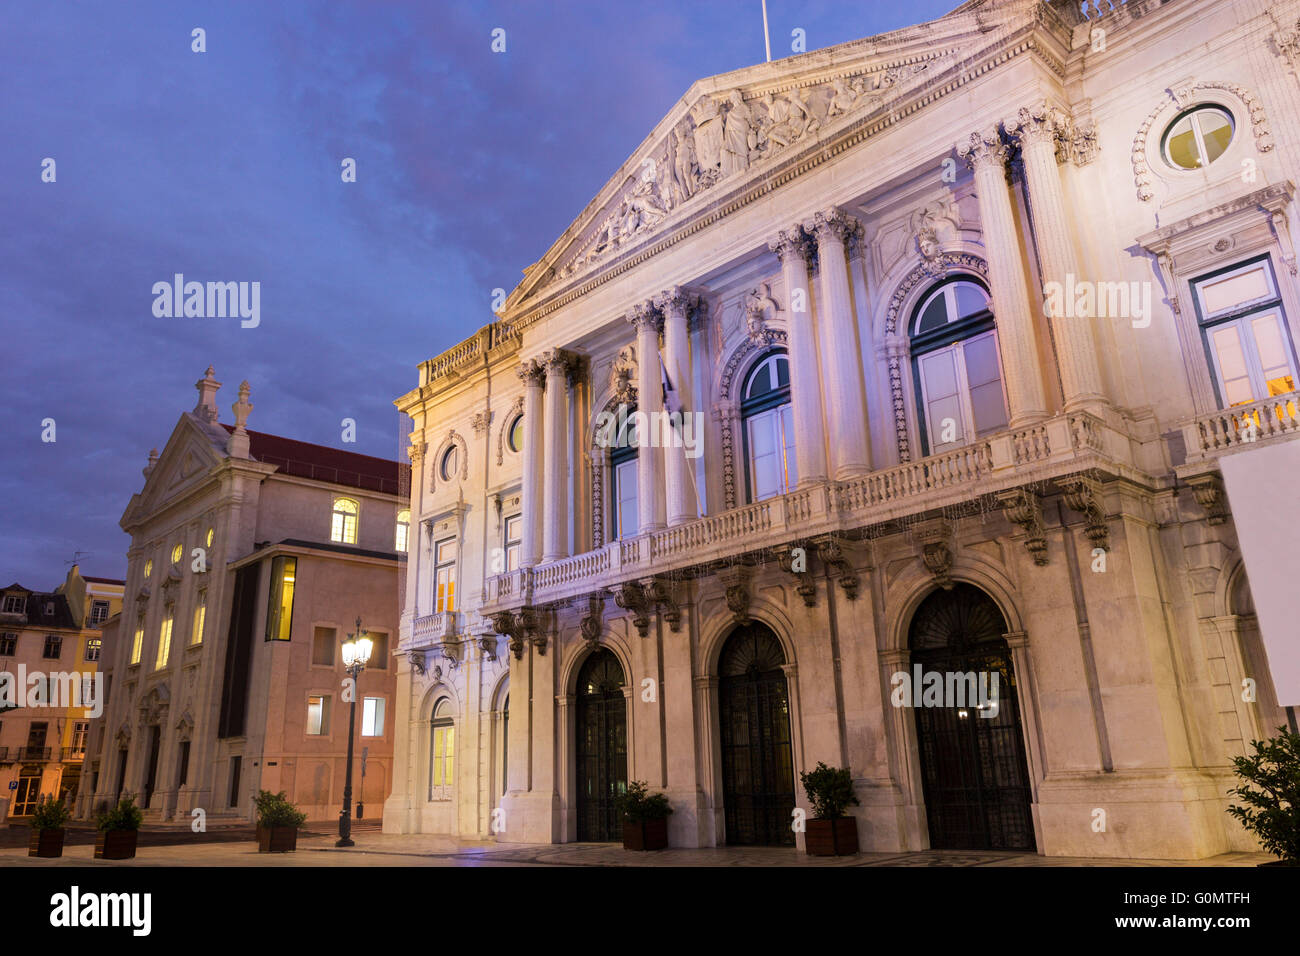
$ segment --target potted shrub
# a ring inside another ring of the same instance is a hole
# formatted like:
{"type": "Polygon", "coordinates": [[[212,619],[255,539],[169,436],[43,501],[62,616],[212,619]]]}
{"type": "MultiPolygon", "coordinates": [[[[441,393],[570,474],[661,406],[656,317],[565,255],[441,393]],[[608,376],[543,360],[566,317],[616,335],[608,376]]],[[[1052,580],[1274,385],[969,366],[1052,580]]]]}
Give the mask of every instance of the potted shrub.
{"type": "Polygon", "coordinates": [[[1227,812],[1235,817],[1256,836],[1263,848],[1280,859],[1259,865],[1271,867],[1300,867],[1300,735],[1280,726],[1278,736],[1262,741],[1252,741],[1253,755],[1234,757],[1234,772],[1244,783],[1228,792],[1242,799],[1245,806],[1231,805],[1227,812]]]}
{"type": "Polygon", "coordinates": [[[31,817],[30,824],[32,832],[29,847],[29,856],[35,857],[54,858],[61,858],[66,832],[66,826],[70,813],[67,806],[50,795],[38,803],[31,817]]]}
{"type": "Polygon", "coordinates": [[[143,818],[143,812],[135,805],[132,797],[126,797],[120,801],[118,805],[101,813],[97,820],[98,833],[93,858],[110,860],[131,859],[136,855],[138,834],[143,818]]]}
{"type": "Polygon", "coordinates": [[[257,839],[259,852],[288,852],[296,850],[297,832],[306,820],[306,814],[298,810],[292,802],[288,801],[284,790],[274,794],[261,789],[255,799],[257,814],[257,839]]]}
{"type": "Polygon", "coordinates": [[[806,852],[810,855],[855,855],[859,850],[856,818],[843,815],[846,807],[860,804],[853,790],[851,774],[848,768],[832,768],[820,761],[812,772],[801,772],[800,778],[812,808],[812,816],[806,823],[805,840],[806,852]]]}
{"type": "Polygon", "coordinates": [[[615,806],[623,821],[623,845],[625,849],[639,851],[660,850],[668,846],[667,818],[673,811],[666,796],[661,793],[649,794],[646,781],[633,781],[628,784],[626,791],[615,798],[615,806]]]}

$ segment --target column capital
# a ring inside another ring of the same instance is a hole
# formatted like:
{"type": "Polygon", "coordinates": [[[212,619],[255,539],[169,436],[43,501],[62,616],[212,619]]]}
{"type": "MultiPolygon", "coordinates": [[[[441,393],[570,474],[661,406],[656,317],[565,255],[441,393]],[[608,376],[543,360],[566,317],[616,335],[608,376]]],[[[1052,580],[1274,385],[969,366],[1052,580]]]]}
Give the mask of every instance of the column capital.
{"type": "Polygon", "coordinates": [[[516,369],[516,374],[525,387],[533,386],[540,387],[544,384],[545,370],[537,361],[531,359],[521,362],[516,369]]]}
{"type": "Polygon", "coordinates": [[[648,329],[652,330],[657,334],[662,330],[663,318],[662,314],[653,302],[648,301],[633,306],[625,316],[626,320],[635,327],[638,333],[648,329]]]}
{"type": "Polygon", "coordinates": [[[1058,138],[1065,136],[1069,129],[1069,117],[1063,112],[1044,101],[1022,107],[1012,116],[1007,118],[1003,124],[1008,134],[1018,140],[1023,147],[1041,144],[1051,145],[1055,149],[1058,138]]]}
{"type": "Polygon", "coordinates": [[[832,207],[816,213],[811,221],[810,231],[814,234],[819,245],[825,242],[834,241],[847,245],[856,232],[857,221],[838,207],[832,207]]]}
{"type": "Polygon", "coordinates": [[[664,317],[677,316],[689,318],[691,314],[703,307],[704,297],[699,290],[684,286],[674,286],[654,296],[653,305],[664,317]]]}
{"type": "Polygon", "coordinates": [[[767,243],[769,250],[776,254],[784,265],[788,260],[798,263],[807,264],[811,257],[809,246],[812,240],[800,225],[795,225],[789,229],[781,231],[767,243]]]}
{"type": "Polygon", "coordinates": [[[575,362],[575,356],[560,349],[549,349],[538,357],[538,364],[548,378],[558,378],[562,376],[566,379],[570,378],[575,362]]]}
{"type": "Polygon", "coordinates": [[[962,158],[977,172],[989,167],[1003,168],[1007,157],[1007,147],[1001,142],[1001,137],[996,126],[989,126],[982,130],[972,132],[967,139],[958,142],[955,147],[957,154],[962,158]]]}

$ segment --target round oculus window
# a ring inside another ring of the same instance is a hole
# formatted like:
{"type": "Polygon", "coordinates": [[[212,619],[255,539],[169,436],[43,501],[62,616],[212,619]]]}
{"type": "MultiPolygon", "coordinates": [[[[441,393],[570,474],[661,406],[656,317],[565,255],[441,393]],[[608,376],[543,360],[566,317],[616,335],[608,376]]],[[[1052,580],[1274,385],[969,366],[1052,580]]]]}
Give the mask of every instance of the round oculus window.
{"type": "Polygon", "coordinates": [[[1222,107],[1203,105],[1191,109],[1179,115],[1166,130],[1163,142],[1163,151],[1167,163],[1176,168],[1186,170],[1196,170],[1206,167],[1222,156],[1232,141],[1235,131],[1235,125],[1232,115],[1222,107]]]}

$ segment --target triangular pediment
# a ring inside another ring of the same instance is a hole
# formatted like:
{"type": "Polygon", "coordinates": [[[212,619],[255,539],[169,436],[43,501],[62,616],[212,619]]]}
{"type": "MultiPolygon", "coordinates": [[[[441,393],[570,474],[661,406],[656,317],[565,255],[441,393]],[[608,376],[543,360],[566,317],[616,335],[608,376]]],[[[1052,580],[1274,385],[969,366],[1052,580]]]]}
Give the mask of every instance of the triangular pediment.
{"type": "Polygon", "coordinates": [[[560,288],[585,281],[606,267],[647,247],[759,179],[764,181],[813,150],[825,149],[836,137],[938,83],[950,71],[996,49],[1045,15],[1040,0],[970,0],[936,21],[696,81],[538,263],[524,269],[524,278],[508,298],[503,314],[510,319],[560,288]]]}
{"type": "Polygon", "coordinates": [[[122,520],[124,526],[156,511],[173,499],[189,492],[193,486],[204,481],[211,468],[225,459],[224,444],[229,435],[218,425],[207,425],[188,413],[182,415],[157,460],[147,474],[143,489],[133,497],[122,520]]]}

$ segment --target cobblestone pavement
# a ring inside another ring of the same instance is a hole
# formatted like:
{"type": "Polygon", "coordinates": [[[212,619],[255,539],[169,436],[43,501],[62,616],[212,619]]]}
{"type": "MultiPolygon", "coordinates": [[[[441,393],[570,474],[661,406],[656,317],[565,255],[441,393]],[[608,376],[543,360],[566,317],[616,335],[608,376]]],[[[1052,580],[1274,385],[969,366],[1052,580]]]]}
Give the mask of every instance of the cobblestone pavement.
{"type": "Polygon", "coordinates": [[[1261,853],[1231,853],[1204,860],[1185,861],[1084,859],[1003,852],[930,851],[907,853],[862,853],[853,857],[810,857],[793,849],[732,847],[695,849],[670,849],[653,853],[635,853],[615,844],[579,844],[541,845],[467,841],[435,835],[387,835],[376,832],[354,833],[355,848],[337,849],[332,836],[301,835],[295,854],[259,854],[252,842],[142,847],[136,859],[128,861],[94,861],[92,846],[66,846],[62,860],[28,858],[25,848],[0,849],[0,866],[286,866],[657,866],[807,866],[921,867],[1121,866],[1128,867],[1233,866],[1249,867],[1271,858],[1261,853]]]}

